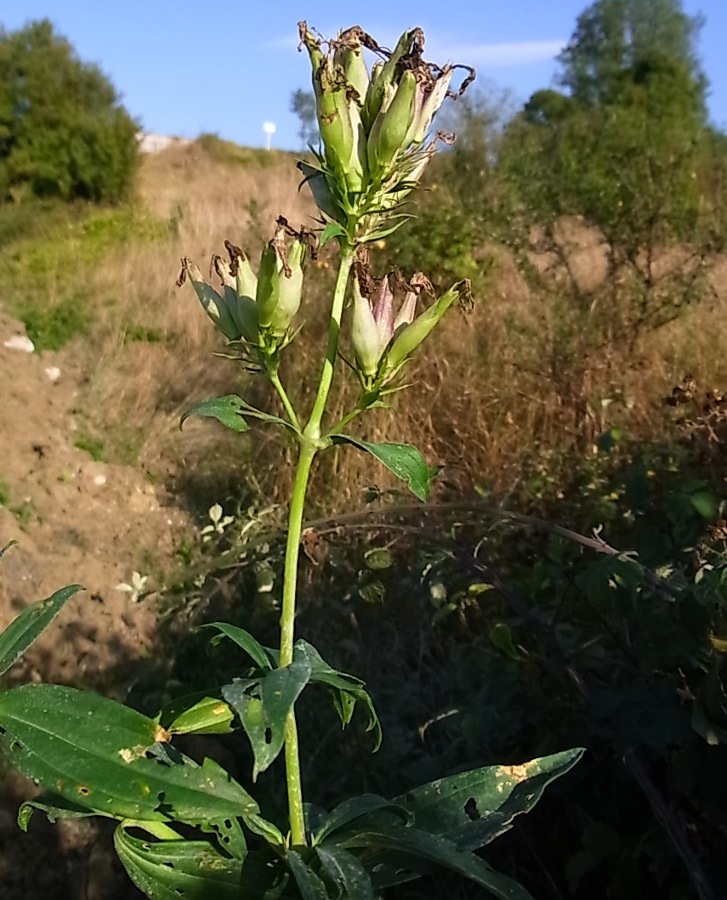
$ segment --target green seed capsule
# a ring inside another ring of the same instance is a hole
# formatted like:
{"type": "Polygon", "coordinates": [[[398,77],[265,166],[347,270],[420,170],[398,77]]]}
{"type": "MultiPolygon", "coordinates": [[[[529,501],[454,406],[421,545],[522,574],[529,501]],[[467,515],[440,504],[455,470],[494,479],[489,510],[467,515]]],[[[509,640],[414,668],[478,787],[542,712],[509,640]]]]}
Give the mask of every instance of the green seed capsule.
{"type": "Polygon", "coordinates": [[[382,108],[369,138],[369,164],[373,171],[383,172],[387,171],[399,153],[406,148],[406,137],[413,123],[415,114],[415,95],[417,88],[417,79],[413,72],[405,72],[387,109],[382,108]]]}
{"type": "Polygon", "coordinates": [[[242,335],[241,329],[237,326],[229,310],[225,299],[210,285],[205,282],[198,267],[190,261],[185,259],[184,264],[186,272],[203,308],[218,330],[230,341],[239,340],[242,335]]]}
{"type": "Polygon", "coordinates": [[[361,294],[358,279],[353,280],[353,302],[351,339],[360,373],[369,379],[376,375],[381,355],[381,339],[369,300],[361,294]]]}
{"type": "Polygon", "coordinates": [[[305,241],[295,240],[288,252],[287,261],[290,272],[290,278],[281,270],[279,277],[279,283],[278,302],[272,317],[270,324],[271,333],[278,338],[284,336],[300,306],[302,292],[304,271],[303,267],[307,247],[305,241]]]}
{"type": "Polygon", "coordinates": [[[460,297],[460,284],[453,287],[434,304],[411,323],[405,326],[395,338],[388,353],[386,363],[386,374],[392,376],[426,338],[442,318],[447,311],[460,297]]]}
{"type": "Polygon", "coordinates": [[[279,300],[281,262],[274,240],[267,243],[262,253],[258,274],[258,279],[256,295],[256,302],[259,324],[261,328],[269,328],[279,300]]]}

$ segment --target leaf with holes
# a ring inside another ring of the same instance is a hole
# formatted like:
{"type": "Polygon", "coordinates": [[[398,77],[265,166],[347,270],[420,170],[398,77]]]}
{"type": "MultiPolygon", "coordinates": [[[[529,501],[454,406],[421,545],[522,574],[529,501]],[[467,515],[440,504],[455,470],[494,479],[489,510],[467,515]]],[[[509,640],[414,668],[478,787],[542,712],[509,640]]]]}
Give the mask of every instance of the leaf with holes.
{"type": "Polygon", "coordinates": [[[237,712],[241,723],[250,740],[254,756],[253,781],[272,764],[282,749],[287,718],[298,697],[310,679],[311,667],[306,659],[301,659],[286,667],[274,669],[257,678],[240,680],[222,688],[222,694],[237,712]]]}
{"type": "Polygon", "coordinates": [[[91,693],[59,685],[27,684],[0,694],[0,747],[19,771],[53,793],[98,813],[115,817],[163,821],[173,818],[187,823],[259,814],[257,803],[220,766],[206,758],[201,766],[178,752],[167,743],[169,736],[156,722],[123,705],[91,693]]]}
{"type": "Polygon", "coordinates": [[[471,852],[459,850],[453,843],[439,836],[427,833],[413,827],[404,827],[400,825],[394,827],[380,826],[374,829],[353,833],[346,838],[334,839],[334,843],[345,848],[364,851],[362,861],[370,873],[375,887],[379,889],[415,878],[429,871],[432,864],[449,868],[485,888],[499,900],[532,900],[531,895],[515,881],[495,871],[482,859],[471,852]],[[390,866],[382,865],[381,860],[396,860],[396,864],[390,866]]]}
{"type": "Polygon", "coordinates": [[[294,659],[306,659],[311,669],[310,683],[320,683],[329,688],[333,695],[334,705],[344,727],[351,722],[357,701],[361,702],[368,710],[368,721],[366,730],[374,733],[374,751],[379,749],[382,738],[381,725],[370,696],[364,688],[364,682],[354,676],[333,669],[320,655],[314,646],[301,639],[296,642],[294,650],[294,659]]]}
{"type": "Polygon", "coordinates": [[[271,652],[260,644],[250,633],[239,627],[221,622],[214,622],[200,626],[216,629],[219,633],[210,640],[211,646],[216,646],[226,637],[235,643],[252,658],[258,668],[265,670],[271,670],[278,660],[271,656],[271,652]]]}
{"type": "Polygon", "coordinates": [[[372,455],[399,478],[407,483],[410,491],[420,500],[424,502],[429,498],[431,471],[425,459],[419,450],[412,445],[397,443],[372,443],[346,435],[334,435],[331,439],[334,444],[348,443],[372,455]]]}
{"type": "Polygon", "coordinates": [[[43,812],[46,816],[49,822],[54,823],[61,819],[71,819],[84,818],[99,815],[95,812],[65,799],[48,794],[44,794],[34,800],[24,802],[18,810],[17,819],[18,826],[22,831],[27,832],[31,818],[36,810],[43,812]]]}
{"type": "Polygon", "coordinates": [[[23,654],[59,613],[69,599],[84,588],[80,585],[74,584],[58,590],[47,599],[33,603],[20,613],[0,635],[0,675],[4,674],[23,654]]]}
{"type": "Polygon", "coordinates": [[[211,895],[217,900],[242,900],[246,897],[262,896],[259,892],[247,894],[241,889],[242,863],[239,859],[223,856],[205,841],[178,840],[157,842],[132,836],[122,822],[117,828],[114,837],[115,849],[131,880],[144,894],[157,900],[178,900],[181,896],[189,900],[207,900],[211,895]]]}
{"type": "Polygon", "coordinates": [[[222,397],[209,399],[194,405],[183,414],[180,420],[180,429],[182,429],[186,420],[190,417],[195,416],[215,418],[229,429],[239,432],[245,432],[250,429],[242,414],[246,405],[242,399],[235,395],[227,395],[222,397]]]}
{"type": "Polygon", "coordinates": [[[577,748],[512,766],[491,766],[446,777],[414,789],[392,801],[409,812],[417,829],[447,838],[460,849],[474,850],[490,842],[510,828],[516,816],[530,811],[541,797],[545,789],[551,782],[570,771],[582,757],[584,750],[577,748]]]}

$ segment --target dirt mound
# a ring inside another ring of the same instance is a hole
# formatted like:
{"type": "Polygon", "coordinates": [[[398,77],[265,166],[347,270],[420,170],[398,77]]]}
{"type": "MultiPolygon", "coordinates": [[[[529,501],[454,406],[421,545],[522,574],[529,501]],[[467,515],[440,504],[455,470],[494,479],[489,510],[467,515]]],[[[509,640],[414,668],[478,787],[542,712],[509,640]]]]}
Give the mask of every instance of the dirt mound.
{"type": "MultiPolygon", "coordinates": [[[[4,628],[23,607],[69,583],[82,583],[86,590],[71,600],[53,625],[9,675],[11,680],[45,680],[85,685],[120,696],[132,681],[140,660],[152,651],[155,623],[153,602],[139,603],[116,586],[131,581],[134,570],[144,573],[144,563],[169,557],[189,525],[186,515],[138,469],[95,461],[76,444],[82,444],[75,406],[82,379],[71,348],[58,353],[31,353],[22,325],[0,313],[0,378],[3,400],[0,416],[0,547],[12,540],[19,542],[0,561],[0,628],[4,628]]],[[[105,883],[104,897],[138,896],[114,861],[109,834],[99,834],[95,824],[64,823],[54,828],[34,820],[31,835],[22,835],[13,821],[18,800],[28,796],[32,786],[13,774],[5,780],[5,798],[0,800],[0,879],[6,900],[97,896],[96,887],[105,883]]],[[[158,588],[151,571],[148,586],[158,588]]]]}
{"type": "Polygon", "coordinates": [[[73,410],[80,382],[71,352],[37,354],[14,347],[24,335],[21,325],[0,314],[0,382],[3,386],[3,405],[0,423],[0,482],[3,500],[0,509],[0,545],[14,539],[19,543],[4,558],[0,568],[0,627],[5,627],[22,607],[66,584],[80,581],[87,589],[69,604],[47,635],[29,653],[25,674],[36,679],[97,684],[112,665],[112,680],[118,684],[119,668],[148,652],[155,620],[151,606],[133,602],[129,594],[118,590],[117,585],[130,582],[133,571],[143,570],[143,561],[169,555],[187,523],[185,515],[137,469],[92,460],[87,452],[77,447],[79,433],[73,410]]]}

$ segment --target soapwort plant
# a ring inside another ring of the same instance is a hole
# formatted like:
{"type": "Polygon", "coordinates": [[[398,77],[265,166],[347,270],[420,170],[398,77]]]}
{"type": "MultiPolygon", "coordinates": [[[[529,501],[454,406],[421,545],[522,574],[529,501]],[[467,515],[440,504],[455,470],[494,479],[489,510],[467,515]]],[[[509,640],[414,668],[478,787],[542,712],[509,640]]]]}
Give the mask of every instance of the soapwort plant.
{"type": "MultiPolygon", "coordinates": [[[[316,229],[296,228],[280,217],[256,267],[234,243],[211,262],[219,284],[210,284],[191,260],[184,258],[179,284],[189,280],[204,310],[227,341],[225,356],[270,380],[280,400],[280,414],[258,409],[234,394],[195,404],[183,417],[211,417],[236,432],[247,432],[250,418],[284,429],[297,445],[297,463],[289,509],[279,647],[265,647],[243,628],[220,622],[208,624],[212,645],[230,641],[239,649],[239,670],[228,682],[201,695],[179,698],[151,718],[112,700],[66,686],[28,683],[0,693],[0,743],[7,758],[43,791],[20,807],[19,824],[24,830],[36,809],[51,818],[101,816],[116,819],[115,848],[132,881],[151,898],[282,898],[372,900],[388,888],[445,865],[503,900],[527,900],[525,888],[493,870],[475,851],[509,828],[515,816],[531,809],[549,782],[569,770],[583,753],[578,748],[517,765],[493,766],[451,775],[391,799],[364,793],[326,811],[304,800],[295,704],[304,688],[323,687],[345,727],[361,708],[375,749],[383,738],[374,705],[362,681],[329,665],[311,644],[295,636],[297,574],[308,481],[316,457],[341,444],[369,454],[404,481],[419,500],[427,501],[433,471],[416,448],[403,443],[370,443],[348,430],[356,418],[404,387],[403,376],[410,358],[452,306],[470,307],[470,283],[461,280],[438,298],[424,274],[375,276],[366,247],[400,227],[408,217],[401,205],[415,187],[439,143],[454,139],[431,128],[444,99],[461,94],[475,76],[468,67],[426,63],[422,30],[406,31],[391,52],[357,26],[326,42],[300,22],[301,47],[310,58],[321,142],[299,166],[320,213],[316,229]],[[302,337],[295,325],[309,260],[329,241],[338,244],[338,272],[331,301],[328,335],[315,397],[309,410],[299,409],[286,391],[280,365],[302,337]],[[243,730],[253,750],[253,783],[283,754],[288,812],[276,822],[264,817],[254,797],[212,758],[197,762],[175,748],[175,736],[226,733],[243,730]],[[352,351],[346,362],[358,382],[358,401],[338,422],[325,413],[335,371],[344,372],[338,336],[346,332],[352,351]],[[457,90],[451,86],[459,69],[465,74],[457,90]]],[[[75,584],[26,609],[0,637],[0,673],[7,670],[80,587],[75,584]]]]}

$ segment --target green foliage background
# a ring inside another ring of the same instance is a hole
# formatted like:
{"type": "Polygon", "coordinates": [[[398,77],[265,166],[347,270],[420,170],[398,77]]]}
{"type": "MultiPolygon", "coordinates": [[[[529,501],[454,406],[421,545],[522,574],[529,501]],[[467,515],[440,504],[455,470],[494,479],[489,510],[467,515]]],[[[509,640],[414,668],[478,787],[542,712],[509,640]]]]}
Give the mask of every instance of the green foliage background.
{"type": "Polygon", "coordinates": [[[80,62],[69,42],[56,34],[49,20],[42,20],[15,32],[0,31],[0,198],[20,198],[25,194],[116,203],[125,198],[131,189],[137,161],[136,133],[139,127],[122,106],[114,88],[97,66],[80,62]]]}

